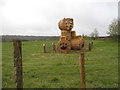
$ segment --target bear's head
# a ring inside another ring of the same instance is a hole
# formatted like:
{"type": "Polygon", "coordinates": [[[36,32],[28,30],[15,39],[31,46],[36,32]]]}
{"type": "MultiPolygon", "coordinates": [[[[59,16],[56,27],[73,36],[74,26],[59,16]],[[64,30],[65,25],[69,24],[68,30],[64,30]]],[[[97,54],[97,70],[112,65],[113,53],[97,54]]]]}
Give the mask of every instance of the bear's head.
{"type": "Polygon", "coordinates": [[[58,24],[58,25],[61,31],[62,30],[71,31],[72,29],[74,24],[73,23],[73,19],[71,18],[65,18],[61,20],[60,20],[58,24]]]}

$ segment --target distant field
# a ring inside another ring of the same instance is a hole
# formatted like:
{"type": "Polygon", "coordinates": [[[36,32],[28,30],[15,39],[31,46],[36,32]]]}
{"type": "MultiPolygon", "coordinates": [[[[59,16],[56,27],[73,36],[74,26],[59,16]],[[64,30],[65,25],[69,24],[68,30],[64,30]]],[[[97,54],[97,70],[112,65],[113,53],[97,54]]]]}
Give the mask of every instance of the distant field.
{"type": "MultiPolygon", "coordinates": [[[[34,41],[32,42],[23,42],[22,51],[23,49],[23,72],[24,84],[24,88],[79,88],[80,86],[79,59],[79,53],[62,54],[54,53],[43,53],[43,48],[42,44],[45,43],[50,44],[53,42],[58,42],[56,41],[34,41]]],[[[94,45],[94,49],[90,52],[85,52],[86,81],[86,84],[87,88],[117,88],[118,86],[118,46],[117,42],[103,41],[93,41],[94,45]]],[[[14,73],[14,69],[13,64],[14,66],[13,59],[13,43],[11,42],[6,42],[1,45],[3,45],[2,50],[2,79],[3,77],[2,83],[3,88],[14,88],[15,86],[14,73]]]]}

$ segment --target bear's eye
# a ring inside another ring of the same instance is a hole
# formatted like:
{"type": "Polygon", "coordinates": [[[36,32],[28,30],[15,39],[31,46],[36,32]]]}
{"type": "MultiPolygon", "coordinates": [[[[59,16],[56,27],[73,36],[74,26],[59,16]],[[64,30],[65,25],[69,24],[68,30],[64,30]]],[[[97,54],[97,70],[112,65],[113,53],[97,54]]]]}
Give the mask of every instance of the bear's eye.
{"type": "Polygon", "coordinates": [[[65,23],[66,24],[68,24],[67,20],[65,23]]]}
{"type": "Polygon", "coordinates": [[[72,24],[72,22],[69,23],[72,24]]]}

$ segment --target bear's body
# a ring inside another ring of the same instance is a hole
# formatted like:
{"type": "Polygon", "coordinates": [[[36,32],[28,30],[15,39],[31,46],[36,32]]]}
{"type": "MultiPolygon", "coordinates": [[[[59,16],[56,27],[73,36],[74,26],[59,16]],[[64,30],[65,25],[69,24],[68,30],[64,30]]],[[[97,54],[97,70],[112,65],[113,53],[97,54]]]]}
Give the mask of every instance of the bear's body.
{"type": "Polygon", "coordinates": [[[71,18],[65,18],[61,20],[60,21],[58,24],[59,27],[61,31],[60,41],[58,43],[56,47],[56,51],[59,52],[64,53],[68,53],[72,51],[70,50],[82,50],[84,46],[84,38],[79,35],[80,36],[76,36],[76,32],[74,31],[72,31],[73,25],[74,27],[73,19],[71,18]]]}

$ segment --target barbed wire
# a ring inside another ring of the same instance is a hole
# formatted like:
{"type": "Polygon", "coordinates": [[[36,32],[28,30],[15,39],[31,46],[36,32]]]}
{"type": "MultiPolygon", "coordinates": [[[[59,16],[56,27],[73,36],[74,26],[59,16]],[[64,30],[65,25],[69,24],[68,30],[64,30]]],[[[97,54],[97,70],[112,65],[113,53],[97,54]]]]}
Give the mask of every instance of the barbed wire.
{"type": "MultiPolygon", "coordinates": [[[[55,64],[40,64],[40,66],[28,66],[24,65],[26,66],[23,65],[22,67],[41,67],[46,66],[59,67],[63,66],[64,67],[76,67],[81,66],[79,64],[77,65],[63,64],[59,65],[55,64]]],[[[109,63],[105,64],[86,64],[84,65],[85,67],[90,66],[88,67],[94,66],[92,67],[97,66],[105,66],[103,65],[107,66],[114,65],[118,65],[118,63],[113,63],[107,64],[109,63]]],[[[2,66],[6,65],[7,66],[14,66],[14,62],[13,64],[5,63],[6,64],[2,64],[2,66]]]]}
{"type": "MultiPolygon", "coordinates": [[[[43,45],[45,48],[45,52],[48,53],[55,52],[55,48],[57,44],[53,43],[49,44],[43,44],[43,45]]],[[[86,52],[89,51],[89,47],[90,41],[89,43],[85,43],[84,46],[84,50],[82,51],[86,52]]],[[[75,47],[76,45],[76,47],[80,47],[82,45],[71,44],[75,47]]],[[[74,53],[76,50],[77,52],[82,50],[74,49],[74,53]]],[[[92,44],[91,48],[93,48],[93,44],[91,43],[92,44]]]]}
{"type": "MultiPolygon", "coordinates": [[[[52,75],[63,75],[63,74],[78,74],[79,76],[80,72],[78,71],[75,72],[75,71],[69,71],[69,72],[67,71],[66,72],[37,72],[39,75],[42,74],[42,75],[45,75],[45,74],[48,75],[48,74],[52,74],[52,75]]],[[[111,78],[105,78],[99,75],[99,77],[96,78],[102,79],[101,80],[104,79],[104,80],[111,80],[111,78]]],[[[23,72],[23,76],[25,76],[30,73],[26,71],[26,72],[25,71],[23,72]]],[[[94,74],[97,71],[89,72],[89,73],[85,73],[86,75],[89,75],[93,73],[94,74]]],[[[118,79],[118,77],[114,77],[114,79],[118,79]]],[[[4,77],[4,78],[8,78],[8,77],[4,77]]],[[[105,73],[105,72],[102,72],[102,73],[105,73]]],[[[34,74],[31,74],[31,76],[34,74]]],[[[37,77],[39,77],[38,74],[37,77]]],[[[99,72],[101,72],[100,70],[99,72]]],[[[35,73],[35,72],[34,72],[35,73]]],[[[14,74],[14,73],[13,73],[14,74]]],[[[35,74],[36,75],[36,74],[35,74]]],[[[102,74],[101,74],[102,75],[102,74]]],[[[52,76],[51,76],[52,77],[52,76]]],[[[87,77],[87,76],[86,76],[87,77]]]]}

